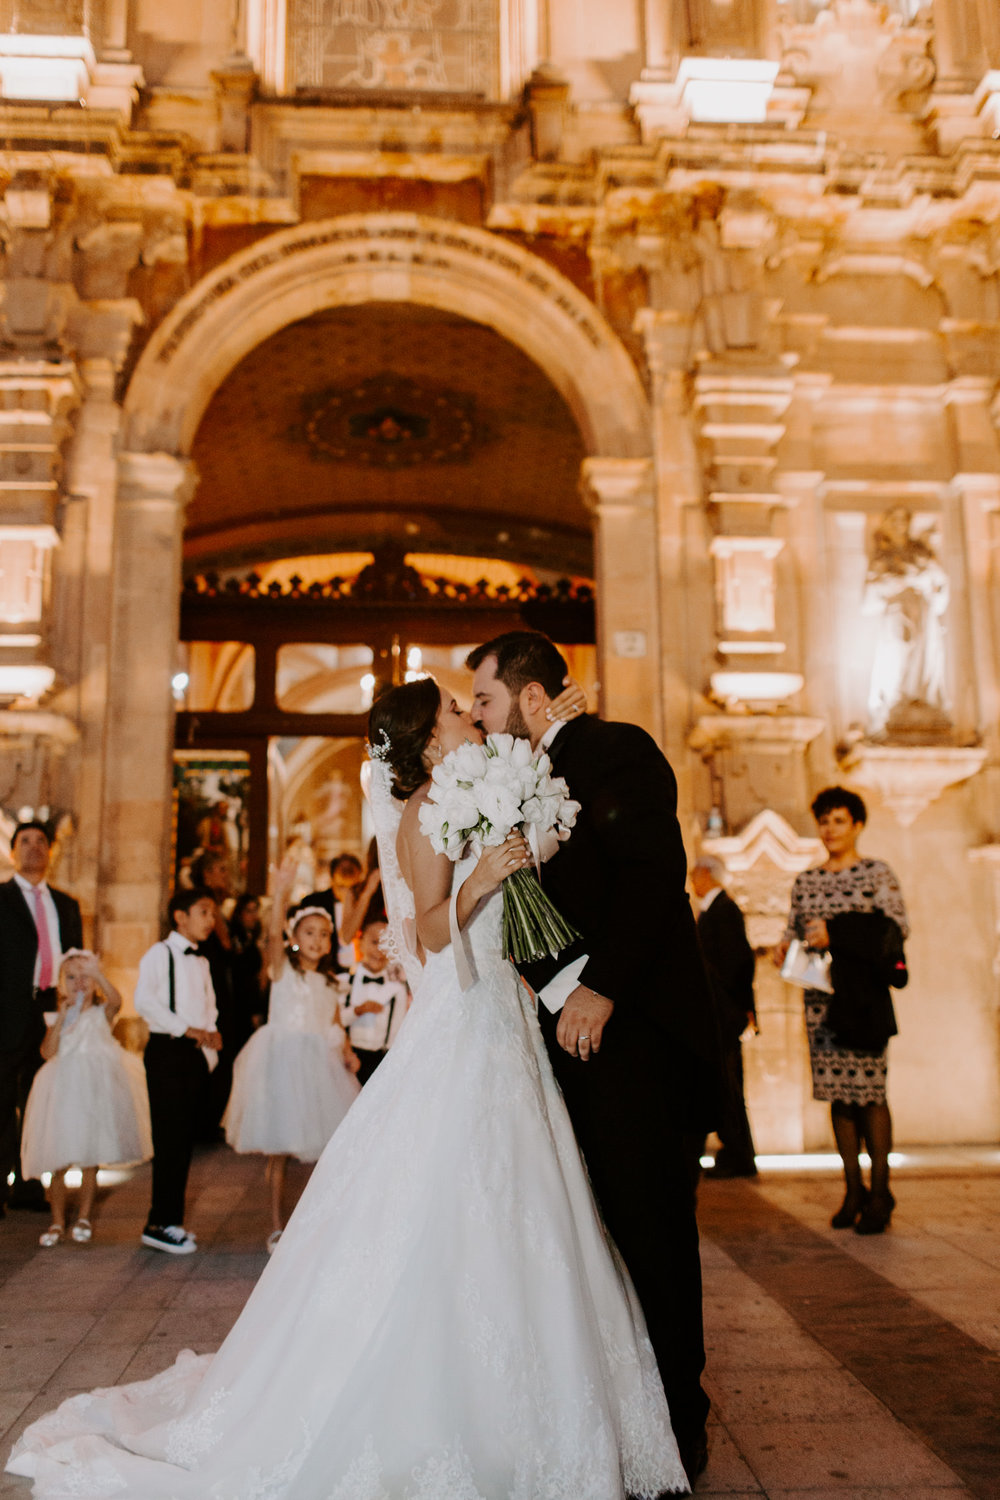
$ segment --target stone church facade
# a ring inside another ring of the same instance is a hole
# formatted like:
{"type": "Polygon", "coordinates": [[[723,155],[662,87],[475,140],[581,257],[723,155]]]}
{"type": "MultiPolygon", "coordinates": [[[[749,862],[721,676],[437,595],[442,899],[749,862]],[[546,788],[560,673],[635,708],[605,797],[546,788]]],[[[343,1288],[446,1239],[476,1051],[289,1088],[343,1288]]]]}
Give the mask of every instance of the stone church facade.
{"type": "MultiPolygon", "coordinates": [[[[501,577],[566,578],[597,601],[591,688],[603,714],[647,726],[677,769],[687,847],[721,856],[757,947],[761,1036],[745,1050],[758,1149],[794,1152],[827,1144],[825,1109],[810,1100],[800,998],[769,965],[795,873],[817,861],[810,797],[835,780],[861,791],[871,810],[863,847],[897,869],[911,910],[911,987],[899,997],[889,1094],[901,1143],[995,1141],[1000,1130],[1000,577],[1000,10],[985,0],[241,0],[5,0],[0,38],[0,232],[4,251],[0,306],[0,819],[39,809],[61,821],[59,882],[78,894],[111,971],[126,981],[159,929],[177,823],[172,791],[181,595],[247,595],[238,571],[327,556],[346,577],[308,597],[364,643],[365,567],[382,568],[376,677],[392,673],[392,605],[423,589],[414,554],[482,559],[501,577]]],[[[434,626],[440,644],[475,641],[476,600],[511,601],[510,588],[452,592],[464,625],[434,626]]],[[[265,626],[254,666],[258,708],[277,699],[265,626]]],[[[308,593],[297,577],[254,593],[291,607],[308,593]]],[[[266,778],[268,717],[254,719],[266,778]]],[[[312,639],[283,615],[283,641],[312,639]]]]}

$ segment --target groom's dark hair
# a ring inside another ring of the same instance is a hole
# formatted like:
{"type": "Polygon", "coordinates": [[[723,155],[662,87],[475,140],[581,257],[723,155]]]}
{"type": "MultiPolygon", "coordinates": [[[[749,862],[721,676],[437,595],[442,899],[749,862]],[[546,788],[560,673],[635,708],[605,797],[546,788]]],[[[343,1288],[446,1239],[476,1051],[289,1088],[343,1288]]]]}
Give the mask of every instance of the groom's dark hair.
{"type": "Polygon", "coordinates": [[[562,692],[568,669],[566,661],[551,640],[541,632],[529,631],[511,631],[498,636],[474,649],[466,659],[466,667],[473,672],[488,658],[496,657],[496,676],[515,700],[524,687],[533,682],[538,682],[552,700],[562,692]]]}

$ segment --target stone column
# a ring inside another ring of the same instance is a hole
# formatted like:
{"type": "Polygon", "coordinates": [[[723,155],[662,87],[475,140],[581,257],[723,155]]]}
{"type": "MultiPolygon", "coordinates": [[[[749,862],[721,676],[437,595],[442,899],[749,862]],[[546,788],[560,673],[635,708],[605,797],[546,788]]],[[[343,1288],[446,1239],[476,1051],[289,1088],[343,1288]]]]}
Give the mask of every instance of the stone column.
{"type": "Polygon", "coordinates": [[[67,459],[67,501],[60,561],[59,637],[72,690],[80,739],[74,755],[76,773],[73,806],[76,824],[74,847],[73,890],[88,918],[97,911],[101,840],[106,717],[109,691],[113,553],[117,483],[116,447],[122,412],[114,397],[117,362],[110,358],[94,358],[79,364],[83,394],[67,459]]]}
{"type": "Polygon", "coordinates": [[[111,659],[115,666],[109,682],[100,871],[100,928],[102,949],[110,976],[131,991],[140,956],[161,934],[171,822],[174,713],[171,685],[178,639],[184,507],[196,482],[193,464],[166,453],[122,453],[118,463],[118,492],[111,609],[111,659]]]}
{"type": "Polygon", "coordinates": [[[607,718],[640,724],[662,744],[663,731],[659,658],[659,615],[655,510],[651,460],[594,458],[584,461],[581,476],[584,498],[596,519],[596,573],[598,604],[598,634],[602,711],[607,718]]]}

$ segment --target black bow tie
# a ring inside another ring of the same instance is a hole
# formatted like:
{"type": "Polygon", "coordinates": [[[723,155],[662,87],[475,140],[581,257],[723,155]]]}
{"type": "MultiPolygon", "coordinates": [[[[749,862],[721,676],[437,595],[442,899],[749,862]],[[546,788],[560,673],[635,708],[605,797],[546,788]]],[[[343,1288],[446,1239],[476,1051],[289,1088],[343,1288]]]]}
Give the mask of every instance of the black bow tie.
{"type": "Polygon", "coordinates": [[[364,975],[362,981],[364,985],[383,985],[385,981],[383,976],[374,976],[364,975]]]}

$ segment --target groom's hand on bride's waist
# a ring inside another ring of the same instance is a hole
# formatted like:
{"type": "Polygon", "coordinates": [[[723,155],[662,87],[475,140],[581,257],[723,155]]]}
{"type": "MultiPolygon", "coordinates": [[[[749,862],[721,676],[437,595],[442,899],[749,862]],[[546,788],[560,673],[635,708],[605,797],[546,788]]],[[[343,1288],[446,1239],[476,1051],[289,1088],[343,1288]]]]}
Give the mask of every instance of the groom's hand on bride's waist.
{"type": "Polygon", "coordinates": [[[611,1017],[614,1009],[614,1002],[583,985],[578,985],[567,998],[559,1017],[556,1034],[559,1045],[571,1055],[585,1062],[600,1049],[604,1028],[611,1017]]]}

